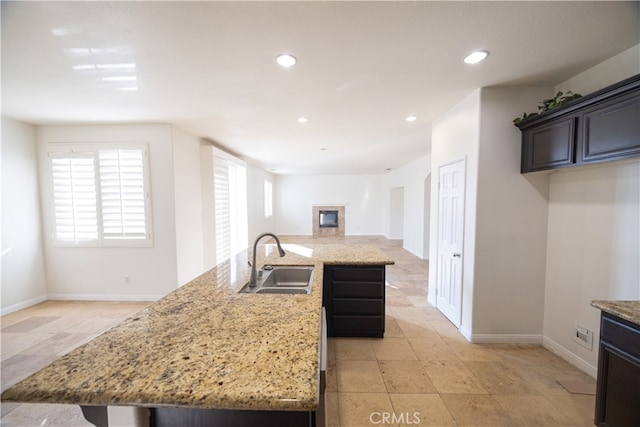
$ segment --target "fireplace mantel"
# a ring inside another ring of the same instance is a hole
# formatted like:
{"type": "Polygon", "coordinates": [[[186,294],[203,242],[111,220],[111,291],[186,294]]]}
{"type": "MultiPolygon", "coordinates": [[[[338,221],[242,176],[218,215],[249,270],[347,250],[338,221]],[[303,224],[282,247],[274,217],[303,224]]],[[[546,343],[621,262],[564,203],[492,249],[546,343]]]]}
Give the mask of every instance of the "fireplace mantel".
{"type": "Polygon", "coordinates": [[[314,237],[325,236],[345,236],[345,204],[312,204],[312,228],[314,237]],[[320,211],[337,211],[338,215],[338,227],[320,227],[320,211]]]}

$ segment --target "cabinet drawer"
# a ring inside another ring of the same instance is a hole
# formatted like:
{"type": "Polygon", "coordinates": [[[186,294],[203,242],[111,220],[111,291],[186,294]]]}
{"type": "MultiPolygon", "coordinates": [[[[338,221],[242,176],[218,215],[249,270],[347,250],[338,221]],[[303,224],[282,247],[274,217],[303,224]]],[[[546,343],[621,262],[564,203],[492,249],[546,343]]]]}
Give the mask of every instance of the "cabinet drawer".
{"type": "Polygon", "coordinates": [[[384,302],[380,299],[345,299],[335,298],[333,301],[333,313],[338,314],[357,314],[380,315],[384,314],[384,302]]]}
{"type": "Polygon", "coordinates": [[[384,298],[384,283],[366,282],[334,282],[332,288],[332,292],[334,299],[335,297],[350,298],[350,297],[357,298],[384,298]]]}
{"type": "Polygon", "coordinates": [[[601,324],[601,341],[624,351],[634,357],[640,359],[640,333],[639,331],[624,323],[624,321],[614,317],[610,317],[605,313],[603,313],[601,324]]]}
{"type": "Polygon", "coordinates": [[[360,267],[356,266],[342,267],[332,266],[332,280],[337,281],[371,282],[384,282],[384,267],[360,267]]]}
{"type": "Polygon", "coordinates": [[[382,337],[384,332],[384,316],[366,316],[362,315],[358,316],[334,315],[333,320],[333,336],[369,336],[382,337]]]}

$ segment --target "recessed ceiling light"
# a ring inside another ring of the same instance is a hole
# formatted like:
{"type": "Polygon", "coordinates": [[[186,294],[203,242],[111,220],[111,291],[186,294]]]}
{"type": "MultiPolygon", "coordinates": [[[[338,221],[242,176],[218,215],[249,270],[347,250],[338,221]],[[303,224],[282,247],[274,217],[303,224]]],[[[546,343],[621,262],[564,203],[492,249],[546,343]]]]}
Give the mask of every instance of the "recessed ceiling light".
{"type": "Polygon", "coordinates": [[[464,62],[468,64],[475,64],[482,61],[488,57],[489,53],[488,51],[480,50],[482,51],[477,51],[473,52],[466,57],[464,58],[464,62]]]}
{"type": "Polygon", "coordinates": [[[417,116],[410,115],[410,116],[405,117],[405,121],[409,122],[413,122],[417,120],[417,116]]]}
{"type": "Polygon", "coordinates": [[[291,67],[296,64],[297,60],[294,55],[288,54],[279,54],[276,58],[276,62],[283,67],[287,68],[291,67]]]}
{"type": "Polygon", "coordinates": [[[306,123],[310,120],[306,117],[302,116],[300,117],[298,117],[297,121],[300,123],[306,123]]]}

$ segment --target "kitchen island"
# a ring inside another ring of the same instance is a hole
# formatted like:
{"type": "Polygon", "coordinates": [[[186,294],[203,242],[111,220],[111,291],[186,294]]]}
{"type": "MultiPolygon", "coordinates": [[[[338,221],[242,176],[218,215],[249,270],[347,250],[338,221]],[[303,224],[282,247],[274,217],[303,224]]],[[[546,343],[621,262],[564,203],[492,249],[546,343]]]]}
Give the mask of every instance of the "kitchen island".
{"type": "Polygon", "coordinates": [[[595,420],[596,426],[621,427],[637,425],[640,418],[640,400],[638,396],[638,387],[640,383],[640,301],[615,301],[598,300],[592,301],[591,305],[601,310],[600,339],[598,361],[595,420]]]}
{"type": "Polygon", "coordinates": [[[258,246],[258,265],[314,265],[311,293],[307,294],[260,294],[238,293],[249,278],[249,251],[244,251],[186,284],[117,326],[55,361],[50,365],[8,389],[2,395],[2,401],[40,403],[79,404],[88,420],[99,426],[112,424],[107,408],[128,408],[137,425],[156,425],[154,411],[216,410],[210,413],[233,413],[260,411],[308,414],[310,419],[321,406],[320,366],[323,271],[324,265],[388,265],[394,263],[376,247],[365,245],[289,245],[283,245],[287,255],[279,257],[274,245],[258,246]]]}

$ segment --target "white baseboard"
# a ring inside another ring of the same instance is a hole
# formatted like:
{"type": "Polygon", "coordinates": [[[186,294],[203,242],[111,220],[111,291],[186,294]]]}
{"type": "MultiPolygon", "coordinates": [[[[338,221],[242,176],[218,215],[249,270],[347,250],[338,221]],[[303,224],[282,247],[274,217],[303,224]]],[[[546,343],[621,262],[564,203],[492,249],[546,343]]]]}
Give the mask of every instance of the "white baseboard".
{"type": "Polygon", "coordinates": [[[0,311],[0,315],[3,316],[22,309],[27,308],[33,305],[43,302],[47,300],[47,295],[41,295],[30,299],[1,309],[0,311]]]}
{"type": "Polygon", "coordinates": [[[459,327],[459,332],[464,336],[467,341],[472,342],[471,340],[472,336],[471,332],[469,330],[462,326],[459,327]]]}
{"type": "Polygon", "coordinates": [[[164,295],[131,295],[127,294],[123,295],[97,294],[48,294],[48,300],[53,300],[100,301],[156,301],[162,298],[164,295]]]}
{"type": "Polygon", "coordinates": [[[549,350],[560,357],[587,374],[596,379],[597,373],[597,367],[592,365],[559,344],[547,337],[543,337],[542,345],[549,350]]]}
{"type": "Polygon", "coordinates": [[[542,344],[543,340],[543,336],[534,334],[473,334],[470,341],[473,343],[489,343],[512,344],[542,344]]]}

